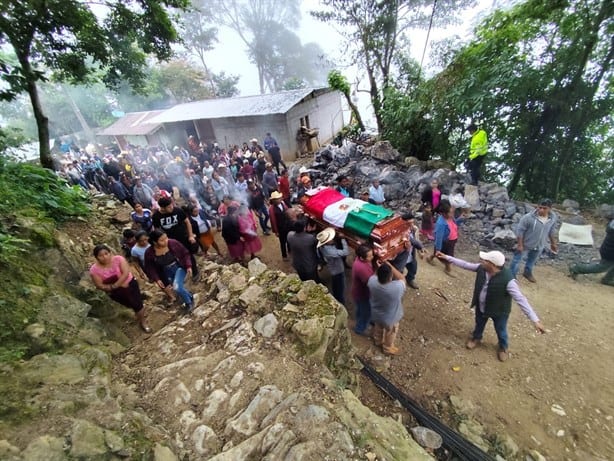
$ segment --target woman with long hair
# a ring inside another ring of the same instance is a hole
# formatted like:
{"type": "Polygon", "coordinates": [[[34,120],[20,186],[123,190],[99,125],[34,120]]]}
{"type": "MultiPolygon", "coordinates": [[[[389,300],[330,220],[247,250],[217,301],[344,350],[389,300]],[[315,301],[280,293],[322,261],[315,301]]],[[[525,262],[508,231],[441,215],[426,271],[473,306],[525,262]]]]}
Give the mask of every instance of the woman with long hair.
{"type": "Polygon", "coordinates": [[[171,239],[161,230],[155,230],[150,233],[149,240],[151,245],[145,253],[145,271],[149,278],[168,294],[171,288],[183,299],[185,312],[190,313],[193,308],[194,298],[192,294],[185,288],[184,284],[192,275],[192,264],[189,251],[178,241],[171,239]],[[169,284],[165,284],[167,280],[169,284]]]}
{"type": "Polygon", "coordinates": [[[146,311],[144,307],[140,290],[138,283],[130,270],[129,264],[123,256],[119,255],[113,255],[111,248],[104,244],[100,244],[94,247],[93,254],[96,260],[89,270],[93,282],[97,289],[108,293],[109,297],[113,300],[121,304],[134,310],[136,319],[140,327],[148,334],[152,331],[146,320],[146,311]]]}

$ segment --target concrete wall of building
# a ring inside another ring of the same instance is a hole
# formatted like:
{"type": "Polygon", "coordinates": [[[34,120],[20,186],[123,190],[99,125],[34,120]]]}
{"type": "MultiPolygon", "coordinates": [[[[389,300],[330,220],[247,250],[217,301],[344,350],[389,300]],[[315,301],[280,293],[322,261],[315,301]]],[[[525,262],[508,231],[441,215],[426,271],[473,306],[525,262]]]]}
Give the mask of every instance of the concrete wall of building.
{"type": "Polygon", "coordinates": [[[269,132],[275,137],[283,153],[289,152],[293,147],[290,143],[289,135],[286,126],[286,120],[284,115],[278,114],[273,115],[242,117],[235,117],[223,119],[215,119],[211,120],[216,140],[220,146],[226,146],[230,144],[237,144],[241,146],[243,142],[249,142],[250,139],[257,138],[262,147],[265,134],[269,132]]]}
{"type": "Polygon", "coordinates": [[[343,117],[342,96],[340,92],[336,91],[331,91],[318,96],[309,98],[293,107],[286,115],[286,122],[293,139],[294,151],[297,151],[296,135],[301,124],[301,119],[309,116],[309,128],[319,130],[318,141],[321,144],[329,142],[344,125],[343,117]]]}

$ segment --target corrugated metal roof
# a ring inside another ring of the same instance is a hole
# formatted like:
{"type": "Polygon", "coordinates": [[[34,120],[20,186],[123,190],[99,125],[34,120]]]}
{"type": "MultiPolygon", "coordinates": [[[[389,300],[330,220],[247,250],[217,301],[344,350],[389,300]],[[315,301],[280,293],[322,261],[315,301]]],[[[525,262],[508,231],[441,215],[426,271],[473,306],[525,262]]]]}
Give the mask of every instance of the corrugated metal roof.
{"type": "Polygon", "coordinates": [[[332,90],[320,88],[305,88],[307,89],[292,90],[269,94],[219,99],[211,99],[176,105],[153,119],[152,122],[161,123],[177,122],[189,120],[210,119],[277,114],[284,114],[306,97],[314,92],[321,93],[327,92],[332,90]]]}
{"type": "Polygon", "coordinates": [[[128,113],[111,125],[97,134],[100,135],[117,136],[138,135],[142,135],[143,136],[151,134],[161,127],[161,123],[152,121],[153,118],[160,115],[166,111],[163,110],[155,110],[157,111],[136,112],[128,113]]]}

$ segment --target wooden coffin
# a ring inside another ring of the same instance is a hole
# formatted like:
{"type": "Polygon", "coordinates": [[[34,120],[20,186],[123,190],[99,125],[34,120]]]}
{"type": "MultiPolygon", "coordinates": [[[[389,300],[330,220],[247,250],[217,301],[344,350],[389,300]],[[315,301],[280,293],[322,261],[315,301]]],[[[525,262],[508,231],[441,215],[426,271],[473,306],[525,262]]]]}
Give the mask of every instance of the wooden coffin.
{"type": "Polygon", "coordinates": [[[346,239],[349,245],[355,248],[362,244],[370,244],[373,248],[374,252],[379,258],[387,260],[395,257],[404,250],[405,243],[408,239],[410,227],[409,223],[396,214],[390,217],[377,222],[373,228],[368,238],[363,237],[356,235],[347,229],[332,225],[310,210],[307,197],[303,203],[303,207],[304,214],[314,222],[319,231],[327,227],[333,227],[339,235],[346,239]]]}

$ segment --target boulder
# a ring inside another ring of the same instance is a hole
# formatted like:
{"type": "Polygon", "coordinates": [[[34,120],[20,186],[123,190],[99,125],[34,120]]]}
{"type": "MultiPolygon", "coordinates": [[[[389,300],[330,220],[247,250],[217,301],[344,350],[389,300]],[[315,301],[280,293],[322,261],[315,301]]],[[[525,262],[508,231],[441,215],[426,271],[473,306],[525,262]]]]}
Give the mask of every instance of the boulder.
{"type": "Polygon", "coordinates": [[[366,155],[383,162],[395,162],[400,159],[400,155],[398,151],[392,147],[389,141],[378,141],[372,146],[366,149],[366,155]]]}
{"type": "MultiPolygon", "coordinates": [[[[25,450],[21,454],[23,461],[64,461],[67,457],[64,448],[64,441],[62,438],[45,435],[36,438],[29,443],[25,450]]],[[[2,459],[11,459],[2,457],[2,459]]]]}
{"type": "Polygon", "coordinates": [[[606,219],[614,219],[614,205],[606,204],[602,204],[597,207],[597,208],[596,212],[599,217],[606,219]]]}
{"type": "Polygon", "coordinates": [[[108,451],[105,441],[105,435],[102,428],[86,420],[76,420],[72,428],[70,436],[71,442],[71,447],[70,452],[72,457],[79,458],[91,459],[104,454],[108,451]]]}
{"type": "Polygon", "coordinates": [[[266,338],[271,338],[276,334],[278,323],[279,323],[274,313],[269,313],[254,322],[254,329],[261,335],[266,338]]]}

